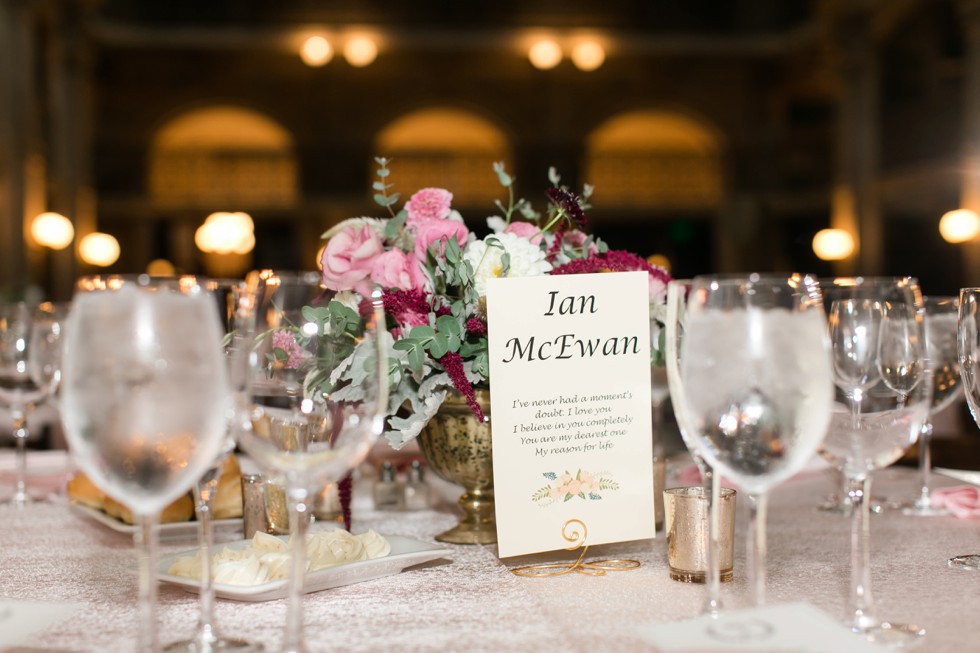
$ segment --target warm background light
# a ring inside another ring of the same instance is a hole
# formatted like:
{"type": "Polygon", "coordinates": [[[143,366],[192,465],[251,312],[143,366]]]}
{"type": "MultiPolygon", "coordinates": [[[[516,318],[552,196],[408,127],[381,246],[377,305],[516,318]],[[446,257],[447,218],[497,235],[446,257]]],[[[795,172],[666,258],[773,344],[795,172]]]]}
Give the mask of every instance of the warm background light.
{"type": "Polygon", "coordinates": [[[543,39],[534,43],[530,48],[528,52],[528,56],[529,60],[534,67],[543,70],[551,69],[558,65],[562,58],[562,50],[558,43],[553,40],[547,39],[543,39]]]}
{"type": "Polygon", "coordinates": [[[149,276],[162,277],[169,277],[176,276],[176,269],[173,263],[166,259],[154,259],[147,265],[146,272],[149,276]]]}
{"type": "Polygon", "coordinates": [[[40,245],[56,250],[61,250],[68,246],[74,238],[74,228],[70,220],[61,214],[50,212],[40,214],[33,219],[30,229],[33,239],[40,245]]]}
{"type": "Polygon", "coordinates": [[[322,36],[315,35],[308,38],[304,42],[300,51],[301,58],[306,65],[313,67],[319,67],[324,65],[332,59],[333,55],[333,49],[327,39],[322,36]]]}
{"type": "Polygon", "coordinates": [[[343,52],[345,58],[350,65],[357,67],[363,67],[371,64],[376,58],[378,53],[377,46],[372,38],[365,36],[359,36],[350,39],[345,43],[343,52]]]}
{"type": "Polygon", "coordinates": [[[99,267],[108,267],[117,261],[120,255],[120,247],[118,242],[113,236],[104,233],[94,232],[82,237],[78,249],[80,258],[87,264],[99,267]]]}
{"type": "Polygon", "coordinates": [[[939,231],[944,240],[951,243],[960,243],[972,240],[980,233],[980,216],[974,211],[967,209],[958,209],[944,213],[939,223],[939,231]]]}
{"type": "Polygon", "coordinates": [[[848,258],[855,251],[855,242],[853,236],[848,232],[842,229],[823,229],[814,236],[812,243],[813,251],[820,259],[830,261],[840,260],[848,258]]]}
{"type": "Polygon", "coordinates": [[[586,40],[578,43],[574,46],[570,56],[574,65],[581,70],[586,71],[592,71],[597,69],[604,63],[605,57],[605,52],[601,44],[592,40],[586,40]]]}
{"type": "Polygon", "coordinates": [[[194,238],[196,246],[202,251],[207,253],[228,254],[248,254],[255,246],[254,224],[250,216],[243,212],[217,212],[208,216],[205,221],[197,230],[194,238]]]}
{"type": "Polygon", "coordinates": [[[671,268],[671,264],[669,259],[667,256],[660,254],[653,254],[647,257],[647,262],[651,265],[660,267],[669,272],[671,268]]]}

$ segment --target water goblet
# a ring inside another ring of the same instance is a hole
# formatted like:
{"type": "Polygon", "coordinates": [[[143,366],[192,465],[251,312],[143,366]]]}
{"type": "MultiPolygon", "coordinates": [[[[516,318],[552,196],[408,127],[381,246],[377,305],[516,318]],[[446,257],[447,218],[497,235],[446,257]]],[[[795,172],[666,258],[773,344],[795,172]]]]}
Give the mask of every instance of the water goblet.
{"type": "Polygon", "coordinates": [[[738,484],[750,498],[750,549],[749,580],[755,605],[765,603],[765,570],[767,497],[771,489],[800,470],[814,454],[824,435],[833,395],[830,348],[820,290],[813,278],[794,274],[785,276],[752,274],[745,276],[710,276],[694,278],[688,300],[683,339],[680,344],[679,371],[681,382],[679,407],[690,429],[695,448],[714,470],[738,484]]]}
{"type": "Polygon", "coordinates": [[[32,500],[27,490],[26,480],[28,428],[28,416],[35,406],[52,397],[60,381],[62,330],[66,310],[64,306],[50,303],[34,306],[23,303],[0,305],[0,404],[9,410],[13,421],[13,435],[16,447],[16,471],[14,491],[10,503],[20,509],[32,500]]]}
{"type": "Polygon", "coordinates": [[[699,452],[693,430],[688,424],[685,412],[677,406],[684,403],[679,363],[680,344],[683,338],[686,305],[691,286],[691,280],[674,279],[668,284],[666,321],[664,327],[664,350],[666,358],[664,367],[676,419],[681,435],[699,470],[706,490],[707,508],[709,516],[706,531],[708,546],[706,552],[706,595],[702,610],[702,614],[717,615],[722,611],[721,590],[721,555],[719,535],[720,531],[720,509],[721,479],[704,460],[699,452]]]}
{"type": "Polygon", "coordinates": [[[836,395],[828,433],[821,447],[821,454],[841,469],[848,482],[848,494],[852,504],[851,527],[851,561],[852,571],[848,618],[852,630],[876,641],[902,643],[913,640],[925,632],[916,626],[884,622],[876,616],[871,588],[869,534],[869,502],[872,471],[894,463],[914,443],[927,416],[931,397],[931,385],[925,363],[922,299],[918,283],[912,278],[849,277],[821,280],[821,287],[829,314],[828,320],[832,334],[837,307],[867,307],[870,314],[865,316],[864,325],[877,324],[862,331],[853,330],[851,338],[833,338],[834,360],[845,364],[835,367],[836,395]],[[866,357],[850,357],[847,351],[872,352],[872,365],[868,367],[866,357]],[[868,379],[856,393],[857,365],[868,379]]]}
{"type": "MultiPolygon", "coordinates": [[[[960,289],[958,315],[957,340],[958,358],[965,396],[971,414],[975,422],[980,426],[980,288],[969,287],[960,289]]],[[[956,555],[948,560],[948,567],[974,571],[980,570],[980,553],[956,555]]]]}
{"type": "Polygon", "coordinates": [[[285,484],[292,533],[288,552],[291,557],[286,628],[281,650],[288,653],[304,652],[302,595],[306,563],[305,537],[313,504],[326,483],[338,481],[365,457],[382,430],[387,406],[388,370],[387,341],[380,296],[369,298],[326,290],[321,284],[319,273],[262,272],[264,283],[256,314],[256,343],[251,356],[253,371],[251,429],[241,433],[241,445],[252,458],[285,484]]]}
{"type": "Polygon", "coordinates": [[[925,315],[926,348],[929,369],[932,373],[932,400],[928,417],[922,427],[919,437],[919,465],[920,479],[919,496],[912,502],[903,504],[902,514],[917,516],[939,516],[949,514],[946,509],[933,507],[930,498],[931,454],[930,444],[933,431],[932,416],[950,406],[962,393],[962,388],[957,348],[958,296],[924,296],[923,300],[925,315]]]}
{"type": "Polygon", "coordinates": [[[254,336],[255,318],[255,306],[259,290],[256,276],[249,281],[234,279],[203,279],[199,281],[214,300],[224,336],[222,343],[234,408],[227,425],[227,434],[221,451],[211,466],[194,486],[195,512],[197,519],[201,566],[199,593],[200,612],[195,632],[191,638],[170,643],[162,649],[167,652],[210,653],[222,651],[242,653],[263,651],[264,647],[261,643],[225,636],[220,633],[215,620],[215,594],[212,564],[214,545],[213,509],[223,463],[237,444],[238,434],[249,417],[250,379],[247,360],[254,336]]]}
{"type": "Polygon", "coordinates": [[[141,653],[158,651],[156,620],[157,524],[160,511],[194,485],[222,449],[230,406],[226,368],[221,353],[221,330],[212,300],[204,288],[192,279],[153,279],[144,275],[137,277],[84,277],[77,282],[66,331],[61,400],[62,418],[72,458],[100,489],[133,511],[139,525],[134,537],[139,553],[139,636],[137,650],[141,653]]]}

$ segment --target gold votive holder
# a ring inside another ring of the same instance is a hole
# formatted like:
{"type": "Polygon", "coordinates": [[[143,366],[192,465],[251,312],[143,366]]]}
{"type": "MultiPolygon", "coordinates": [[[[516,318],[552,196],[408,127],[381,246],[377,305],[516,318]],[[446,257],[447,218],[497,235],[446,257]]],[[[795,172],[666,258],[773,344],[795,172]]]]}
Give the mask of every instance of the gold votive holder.
{"type": "Polygon", "coordinates": [[[261,474],[245,474],[242,478],[243,510],[243,534],[245,539],[251,539],[258,531],[278,535],[290,533],[289,522],[289,514],[284,489],[261,474]]]}
{"type": "MultiPolygon", "coordinates": [[[[704,583],[706,578],[708,551],[709,490],[702,487],[680,487],[663,490],[664,514],[670,578],[677,581],[692,583],[704,583]]],[[[720,559],[721,580],[726,583],[733,578],[734,536],[736,491],[729,488],[721,488],[719,503],[719,531],[717,535],[720,559]]]]}

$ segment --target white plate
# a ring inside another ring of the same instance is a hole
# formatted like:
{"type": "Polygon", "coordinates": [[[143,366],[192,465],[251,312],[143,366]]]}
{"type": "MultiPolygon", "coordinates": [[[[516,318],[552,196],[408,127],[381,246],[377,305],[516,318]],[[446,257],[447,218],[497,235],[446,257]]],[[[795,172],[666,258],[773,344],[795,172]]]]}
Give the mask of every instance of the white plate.
{"type": "Polygon", "coordinates": [[[975,485],[980,486],[980,472],[976,471],[951,469],[938,467],[934,467],[932,471],[941,475],[975,485]]]}
{"type": "MultiPolygon", "coordinates": [[[[128,534],[134,534],[138,527],[132,524],[128,524],[94,508],[73,502],[71,507],[78,512],[92,519],[117,532],[128,534]]],[[[173,541],[197,538],[198,529],[198,521],[186,521],[160,524],[158,528],[160,541],[173,541]]],[[[241,537],[243,533],[243,522],[241,518],[216,520],[213,523],[215,537],[241,537]]]]}
{"type": "MultiPolygon", "coordinates": [[[[397,535],[385,536],[391,547],[391,553],[383,558],[354,562],[330,567],[307,573],[304,584],[304,593],[310,593],[375,579],[396,574],[409,567],[446,556],[447,548],[397,535]]],[[[214,583],[217,597],[240,601],[261,602],[286,597],[288,580],[284,579],[258,585],[245,586],[214,583]]],[[[177,557],[197,554],[195,550],[163,557],[158,567],[158,579],[180,586],[188,591],[198,592],[199,580],[169,575],[167,571],[177,557]]],[[[251,545],[250,539],[224,545],[235,550],[251,545]]]]}

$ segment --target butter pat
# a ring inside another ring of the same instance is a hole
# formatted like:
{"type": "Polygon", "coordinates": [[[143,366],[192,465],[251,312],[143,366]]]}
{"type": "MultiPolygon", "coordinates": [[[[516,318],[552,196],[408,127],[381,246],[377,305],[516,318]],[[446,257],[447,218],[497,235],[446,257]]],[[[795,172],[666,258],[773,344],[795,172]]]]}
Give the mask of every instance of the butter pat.
{"type": "MultiPolygon", "coordinates": [[[[291,567],[288,542],[263,532],[257,532],[247,546],[237,549],[225,547],[212,558],[212,574],[215,583],[243,586],[257,585],[287,578],[291,567]]],[[[385,538],[372,530],[360,535],[353,535],[342,528],[314,533],[306,537],[307,572],[314,571],[347,563],[384,557],[390,554],[391,546],[385,538]]],[[[192,556],[181,556],[175,559],[168,571],[169,575],[200,580],[201,575],[200,552],[192,556]]]]}

